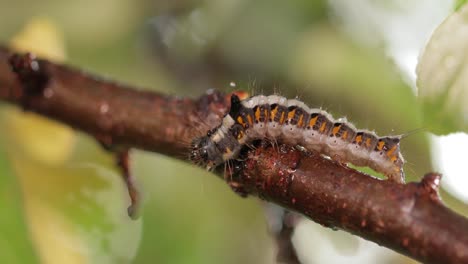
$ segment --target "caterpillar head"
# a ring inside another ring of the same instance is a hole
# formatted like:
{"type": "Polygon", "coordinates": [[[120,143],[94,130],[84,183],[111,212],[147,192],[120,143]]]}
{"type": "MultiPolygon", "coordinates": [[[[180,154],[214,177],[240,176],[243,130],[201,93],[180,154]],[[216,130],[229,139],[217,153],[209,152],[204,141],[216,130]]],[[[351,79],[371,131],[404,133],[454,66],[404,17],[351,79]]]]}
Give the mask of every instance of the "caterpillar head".
{"type": "Polygon", "coordinates": [[[207,170],[211,170],[224,162],[223,158],[222,153],[218,148],[215,142],[214,143],[210,136],[206,136],[198,139],[195,139],[192,143],[190,154],[190,160],[196,164],[206,168],[207,170]]]}

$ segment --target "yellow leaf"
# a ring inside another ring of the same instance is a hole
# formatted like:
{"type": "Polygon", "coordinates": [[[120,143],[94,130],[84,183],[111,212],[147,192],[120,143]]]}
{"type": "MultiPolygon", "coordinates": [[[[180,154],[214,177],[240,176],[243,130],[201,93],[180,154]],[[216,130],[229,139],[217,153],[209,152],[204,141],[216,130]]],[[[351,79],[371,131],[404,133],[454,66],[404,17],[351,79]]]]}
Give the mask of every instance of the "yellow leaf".
{"type": "MultiPolygon", "coordinates": [[[[17,145],[28,155],[37,160],[50,164],[59,164],[63,162],[69,157],[74,145],[75,139],[75,135],[72,129],[68,127],[50,120],[45,119],[33,114],[16,111],[9,111],[7,114],[7,125],[6,130],[12,137],[17,145]]],[[[22,31],[12,38],[11,43],[12,48],[21,52],[33,52],[39,56],[57,61],[61,61],[65,59],[65,53],[64,42],[60,30],[56,28],[55,24],[45,18],[34,18],[26,25],[22,31]]]]}
{"type": "Polygon", "coordinates": [[[22,30],[11,39],[10,43],[11,47],[20,52],[32,52],[39,56],[55,61],[63,61],[65,58],[65,49],[62,35],[53,22],[46,18],[33,18],[22,30]]]}
{"type": "Polygon", "coordinates": [[[75,141],[75,135],[72,129],[56,122],[32,113],[24,112],[18,109],[9,109],[5,112],[6,116],[5,125],[9,137],[17,147],[16,151],[20,151],[24,154],[33,159],[49,165],[57,165],[62,163],[68,159],[73,149],[75,141]]]}

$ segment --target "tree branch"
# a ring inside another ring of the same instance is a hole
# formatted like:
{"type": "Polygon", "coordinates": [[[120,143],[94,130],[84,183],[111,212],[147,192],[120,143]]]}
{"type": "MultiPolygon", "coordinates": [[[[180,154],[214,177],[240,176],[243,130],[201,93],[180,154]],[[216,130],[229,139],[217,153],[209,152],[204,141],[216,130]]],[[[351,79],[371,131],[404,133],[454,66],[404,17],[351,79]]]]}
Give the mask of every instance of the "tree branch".
{"type": "Polygon", "coordinates": [[[62,122],[96,137],[100,142],[106,145],[117,145],[133,147],[161,153],[181,159],[187,155],[187,148],[193,137],[204,135],[209,128],[216,126],[229,106],[229,101],[221,93],[214,91],[209,92],[196,101],[186,98],[172,97],[153,92],[139,90],[103,80],[74,69],[34,58],[32,54],[20,55],[13,55],[5,48],[0,48],[0,99],[22,106],[26,111],[32,111],[62,122]],[[10,70],[9,59],[18,77],[10,70]]]}
{"type": "Polygon", "coordinates": [[[399,184],[391,181],[377,179],[324,158],[318,153],[306,153],[288,145],[280,145],[279,149],[269,146],[249,151],[246,159],[239,168],[235,178],[246,192],[300,213],[316,222],[328,227],[341,229],[377,243],[425,263],[468,263],[468,220],[445,207],[439,197],[438,190],[441,176],[437,174],[426,174],[420,183],[399,184]]]}
{"type": "MultiPolygon", "coordinates": [[[[418,260],[433,263],[468,263],[468,220],[445,207],[438,196],[440,175],[428,173],[420,183],[399,184],[389,181],[380,180],[340,165],[315,153],[307,153],[285,145],[280,145],[279,150],[270,146],[261,146],[246,153],[246,159],[238,162],[233,181],[248,193],[298,212],[323,225],[341,229],[375,242],[418,260]]],[[[140,91],[102,80],[72,69],[43,60],[37,60],[31,55],[11,55],[7,49],[0,47],[0,99],[21,106],[25,109],[58,120],[95,137],[105,145],[119,145],[130,148],[138,148],[157,152],[181,159],[186,156],[187,144],[194,138],[205,134],[207,130],[218,125],[229,106],[229,101],[218,92],[209,92],[197,100],[183,99],[146,91],[140,91]],[[16,73],[11,72],[8,60],[16,73]]]]}

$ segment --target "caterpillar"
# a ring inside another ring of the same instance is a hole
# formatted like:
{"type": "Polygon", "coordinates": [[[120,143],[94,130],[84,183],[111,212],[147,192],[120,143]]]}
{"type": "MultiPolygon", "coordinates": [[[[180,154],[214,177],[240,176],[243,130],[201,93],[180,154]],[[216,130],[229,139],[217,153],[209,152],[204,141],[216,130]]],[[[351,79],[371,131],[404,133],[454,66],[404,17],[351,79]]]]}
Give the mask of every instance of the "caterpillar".
{"type": "Polygon", "coordinates": [[[341,163],[349,163],[359,166],[366,166],[385,175],[388,179],[401,183],[405,182],[403,168],[404,160],[400,151],[400,142],[401,136],[391,136],[379,137],[374,132],[366,130],[358,130],[344,118],[334,120],[330,114],[323,110],[309,107],[297,99],[289,99],[276,95],[265,96],[261,95],[251,97],[241,101],[236,94],[232,94],[230,110],[223,119],[221,125],[214,129],[209,131],[206,136],[194,140],[191,146],[190,159],[200,163],[209,170],[237,157],[243,146],[257,139],[266,139],[278,140],[287,144],[300,145],[309,151],[316,151],[341,163]]]}

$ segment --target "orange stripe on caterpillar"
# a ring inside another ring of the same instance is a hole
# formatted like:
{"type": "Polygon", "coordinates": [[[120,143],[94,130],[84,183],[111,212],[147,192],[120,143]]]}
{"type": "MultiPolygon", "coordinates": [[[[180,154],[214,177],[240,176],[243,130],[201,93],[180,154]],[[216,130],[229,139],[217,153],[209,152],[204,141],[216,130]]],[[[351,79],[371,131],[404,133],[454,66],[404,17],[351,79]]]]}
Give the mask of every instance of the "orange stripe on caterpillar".
{"type": "Polygon", "coordinates": [[[228,115],[224,117],[222,124],[211,133],[204,137],[194,140],[190,155],[192,160],[202,163],[209,169],[216,167],[231,159],[235,159],[244,145],[254,140],[261,139],[273,139],[288,144],[298,144],[309,150],[317,151],[324,155],[343,163],[351,163],[358,166],[367,166],[383,174],[389,179],[400,183],[404,182],[404,175],[403,168],[404,160],[400,152],[400,136],[394,136],[378,137],[374,132],[356,129],[353,125],[345,120],[335,121],[331,115],[320,109],[309,108],[302,102],[295,99],[287,99],[278,95],[265,96],[261,95],[248,98],[241,101],[234,93],[231,97],[231,108],[228,115]]]}

